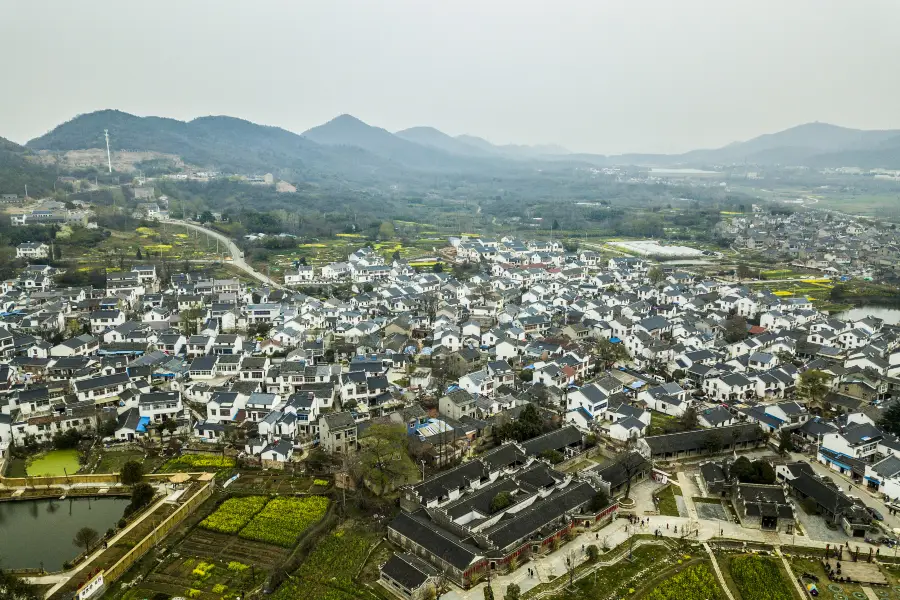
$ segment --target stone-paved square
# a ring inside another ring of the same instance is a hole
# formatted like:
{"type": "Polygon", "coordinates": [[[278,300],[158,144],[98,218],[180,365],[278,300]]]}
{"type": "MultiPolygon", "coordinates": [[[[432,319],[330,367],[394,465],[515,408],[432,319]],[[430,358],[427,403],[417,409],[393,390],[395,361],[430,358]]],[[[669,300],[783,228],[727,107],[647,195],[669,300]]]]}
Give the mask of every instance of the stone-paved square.
{"type": "Polygon", "coordinates": [[[728,517],[725,508],[719,503],[715,504],[699,502],[695,502],[696,511],[699,518],[709,520],[722,520],[727,521],[728,517]]]}

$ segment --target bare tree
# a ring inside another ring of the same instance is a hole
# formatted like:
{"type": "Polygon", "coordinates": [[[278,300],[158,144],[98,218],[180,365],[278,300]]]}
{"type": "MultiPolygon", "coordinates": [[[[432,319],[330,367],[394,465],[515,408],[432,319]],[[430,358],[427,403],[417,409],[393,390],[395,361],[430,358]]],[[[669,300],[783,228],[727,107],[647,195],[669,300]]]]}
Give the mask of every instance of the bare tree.
{"type": "Polygon", "coordinates": [[[625,476],[625,482],[626,486],[624,498],[630,498],[631,485],[634,478],[640,471],[644,463],[644,461],[641,455],[632,449],[633,440],[629,440],[625,447],[614,457],[614,463],[620,466],[625,476]]]}
{"type": "Polygon", "coordinates": [[[566,555],[566,562],[567,570],[569,577],[569,586],[572,587],[574,583],[574,578],[576,570],[577,562],[577,554],[574,549],[570,549],[566,555]]]}

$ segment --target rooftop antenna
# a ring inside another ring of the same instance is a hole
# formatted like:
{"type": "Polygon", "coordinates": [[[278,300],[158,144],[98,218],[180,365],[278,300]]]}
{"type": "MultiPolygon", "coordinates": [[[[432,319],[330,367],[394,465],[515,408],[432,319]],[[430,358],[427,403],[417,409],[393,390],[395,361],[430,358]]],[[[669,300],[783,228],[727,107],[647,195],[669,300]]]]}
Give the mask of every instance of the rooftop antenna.
{"type": "Polygon", "coordinates": [[[111,175],[112,170],[111,165],[111,157],[109,144],[109,140],[108,129],[105,129],[104,132],[107,150],[108,162],[108,166],[109,172],[111,175]]]}

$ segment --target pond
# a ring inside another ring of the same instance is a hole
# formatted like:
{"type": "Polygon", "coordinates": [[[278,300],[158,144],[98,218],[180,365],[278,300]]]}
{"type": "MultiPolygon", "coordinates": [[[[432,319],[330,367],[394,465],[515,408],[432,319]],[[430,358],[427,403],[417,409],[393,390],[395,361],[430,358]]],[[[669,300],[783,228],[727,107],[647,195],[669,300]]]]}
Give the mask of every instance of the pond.
{"type": "Polygon", "coordinates": [[[80,467],[79,463],[77,450],[72,449],[70,450],[53,450],[41,455],[27,464],[26,471],[29,476],[35,477],[46,476],[59,476],[72,475],[76,473],[80,467]]]}
{"type": "Polygon", "coordinates": [[[102,537],[108,529],[115,526],[129,503],[129,498],[100,498],[94,499],[79,498],[62,500],[29,500],[0,502],[0,559],[4,568],[39,568],[42,562],[45,570],[50,571],[62,570],[64,562],[71,560],[82,551],[72,543],[75,533],[83,527],[91,527],[102,537]]]}
{"type": "Polygon", "coordinates": [[[900,308],[894,308],[878,306],[864,306],[853,308],[849,310],[836,313],[835,317],[842,320],[861,319],[870,316],[882,319],[885,323],[894,325],[900,323],[900,308]]]}

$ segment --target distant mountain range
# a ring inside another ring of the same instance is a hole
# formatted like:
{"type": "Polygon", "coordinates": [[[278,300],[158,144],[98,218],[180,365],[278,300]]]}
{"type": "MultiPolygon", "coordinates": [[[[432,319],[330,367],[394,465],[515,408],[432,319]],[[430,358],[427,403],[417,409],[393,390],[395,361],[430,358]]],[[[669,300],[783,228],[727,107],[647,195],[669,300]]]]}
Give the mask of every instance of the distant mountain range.
{"type": "Polygon", "coordinates": [[[719,149],[697,150],[678,155],[628,155],[621,157],[637,163],[652,164],[718,165],[745,164],[826,167],[854,166],[870,168],[889,168],[900,169],[900,130],[861,130],[842,127],[824,123],[808,123],[775,133],[762,135],[747,141],[733,143],[719,149]]]}
{"type": "Polygon", "coordinates": [[[652,154],[631,154],[612,156],[572,153],[558,146],[497,145],[471,135],[452,136],[431,127],[414,127],[393,133],[368,124],[350,115],[343,115],[299,135],[277,127],[264,126],[226,116],[201,117],[188,122],[156,117],[139,117],[115,110],[104,110],[78,116],[12,152],[15,156],[28,151],[62,151],[104,147],[103,130],[109,129],[113,149],[153,151],[177,155],[190,164],[231,172],[272,172],[281,178],[312,181],[337,177],[367,185],[403,177],[425,177],[436,173],[486,176],[532,171],[537,167],[564,168],[569,165],[694,166],[700,167],[732,164],[781,165],[820,167],[846,166],[900,168],[900,130],[866,131],[813,122],[716,149],[698,150],[676,155],[652,154]]]}

